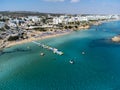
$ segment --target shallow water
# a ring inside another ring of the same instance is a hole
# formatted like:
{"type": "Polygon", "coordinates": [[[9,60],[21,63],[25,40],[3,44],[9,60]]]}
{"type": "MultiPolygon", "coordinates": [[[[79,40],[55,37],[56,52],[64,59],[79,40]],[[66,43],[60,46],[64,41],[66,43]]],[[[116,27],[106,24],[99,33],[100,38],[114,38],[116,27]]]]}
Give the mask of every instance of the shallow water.
{"type": "Polygon", "coordinates": [[[110,38],[114,36],[115,35],[119,34],[120,30],[120,23],[118,20],[117,22],[113,22],[105,23],[99,26],[93,26],[88,30],[79,31],[73,32],[70,34],[62,36],[55,38],[46,39],[38,42],[41,42],[51,46],[55,47],[64,52],[64,55],[62,56],[57,55],[52,53],[52,52],[37,46],[33,43],[29,43],[8,48],[0,55],[0,89],[3,90],[57,90],[120,90],[120,54],[119,56],[120,48],[120,44],[111,42],[110,38]],[[71,64],[70,65],[69,60],[73,59],[75,64],[71,64]],[[45,53],[45,56],[40,56],[41,52],[45,53]],[[83,55],[82,53],[84,50],[85,54],[83,55]],[[29,46],[31,48],[26,48],[29,46]]]}

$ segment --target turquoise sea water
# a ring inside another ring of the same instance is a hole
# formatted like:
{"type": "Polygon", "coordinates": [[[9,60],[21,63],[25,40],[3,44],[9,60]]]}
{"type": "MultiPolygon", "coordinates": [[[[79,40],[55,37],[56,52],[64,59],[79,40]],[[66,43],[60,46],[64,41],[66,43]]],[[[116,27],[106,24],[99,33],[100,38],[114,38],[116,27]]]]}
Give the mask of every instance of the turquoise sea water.
{"type": "Polygon", "coordinates": [[[120,33],[120,20],[115,22],[103,23],[102,25],[98,26],[92,26],[89,30],[77,31],[67,35],[54,38],[47,39],[40,41],[38,41],[57,48],[64,52],[64,56],[61,56],[54,54],[50,51],[43,49],[32,43],[22,44],[24,45],[19,45],[9,48],[5,49],[3,53],[0,54],[0,90],[120,90],[120,44],[111,42],[110,38],[120,33]],[[68,60],[74,59],[75,64],[70,64],[68,60]],[[40,56],[41,51],[45,53],[45,56],[40,56]],[[81,54],[84,50],[85,54],[81,54]],[[26,48],[29,46],[31,48],[26,48]]]}

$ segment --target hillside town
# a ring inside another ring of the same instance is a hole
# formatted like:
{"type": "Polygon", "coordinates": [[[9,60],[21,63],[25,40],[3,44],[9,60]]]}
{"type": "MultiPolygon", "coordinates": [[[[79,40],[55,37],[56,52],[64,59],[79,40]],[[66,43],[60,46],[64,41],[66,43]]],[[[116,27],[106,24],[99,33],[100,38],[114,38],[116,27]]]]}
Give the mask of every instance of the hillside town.
{"type": "Polygon", "coordinates": [[[45,16],[33,15],[22,16],[6,15],[0,14],[0,48],[8,47],[11,42],[19,42],[25,40],[31,41],[32,40],[36,40],[37,38],[41,38],[47,36],[55,35],[60,34],[71,32],[71,31],[76,30],[86,29],[90,28],[91,25],[98,25],[105,21],[116,20],[120,19],[119,15],[65,15],[57,15],[55,16],[48,14],[45,16]]]}

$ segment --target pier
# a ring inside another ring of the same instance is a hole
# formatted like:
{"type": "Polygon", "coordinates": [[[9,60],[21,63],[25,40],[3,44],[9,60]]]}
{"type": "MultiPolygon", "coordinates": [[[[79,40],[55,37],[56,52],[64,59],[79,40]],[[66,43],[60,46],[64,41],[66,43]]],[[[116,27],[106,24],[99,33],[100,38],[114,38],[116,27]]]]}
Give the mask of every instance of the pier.
{"type": "Polygon", "coordinates": [[[63,52],[58,50],[57,48],[54,48],[44,44],[34,41],[32,41],[33,43],[43,48],[50,50],[54,53],[59,55],[63,55],[63,52]]]}

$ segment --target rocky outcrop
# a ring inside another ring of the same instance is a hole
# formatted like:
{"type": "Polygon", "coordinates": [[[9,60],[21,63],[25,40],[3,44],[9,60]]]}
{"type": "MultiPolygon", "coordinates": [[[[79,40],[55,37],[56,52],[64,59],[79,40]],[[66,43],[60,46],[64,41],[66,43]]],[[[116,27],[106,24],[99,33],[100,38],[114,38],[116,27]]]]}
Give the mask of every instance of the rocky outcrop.
{"type": "Polygon", "coordinates": [[[78,29],[89,29],[90,27],[90,25],[85,25],[87,26],[79,26],[78,29]]]}
{"type": "Polygon", "coordinates": [[[113,42],[120,42],[120,35],[118,36],[114,36],[112,39],[113,42]]]}

